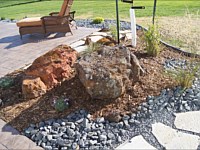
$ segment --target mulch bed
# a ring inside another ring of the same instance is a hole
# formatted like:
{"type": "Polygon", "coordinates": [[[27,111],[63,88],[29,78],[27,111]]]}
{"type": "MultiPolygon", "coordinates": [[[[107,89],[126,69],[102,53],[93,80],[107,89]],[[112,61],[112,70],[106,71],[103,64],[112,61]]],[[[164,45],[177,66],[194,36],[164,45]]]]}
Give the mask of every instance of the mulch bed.
{"type": "MultiPolygon", "coordinates": [[[[6,89],[0,89],[0,97],[3,101],[3,105],[0,108],[0,118],[10,124],[15,128],[20,131],[28,127],[30,123],[35,123],[52,118],[59,118],[63,117],[72,112],[79,109],[85,109],[91,113],[94,118],[100,116],[106,116],[112,112],[117,112],[122,115],[130,113],[136,111],[139,104],[145,101],[148,95],[158,95],[162,89],[169,88],[176,86],[176,83],[168,76],[164,73],[163,63],[164,63],[166,59],[175,58],[191,59],[178,53],[169,48],[162,46],[162,51],[158,57],[149,57],[144,50],[143,41],[139,38],[138,39],[138,44],[136,48],[129,48],[138,58],[142,67],[144,68],[147,73],[138,80],[140,81],[129,87],[125,94],[118,98],[113,100],[107,100],[103,101],[97,100],[92,100],[85,90],[83,86],[79,80],[76,74],[71,78],[64,82],[41,97],[36,99],[27,100],[22,98],[21,89],[21,84],[23,77],[23,70],[14,72],[8,75],[14,78],[15,82],[14,86],[6,89]],[[55,111],[54,107],[52,107],[52,99],[56,96],[63,96],[70,99],[70,107],[61,113],[55,111]]],[[[142,32],[138,31],[138,38],[141,37],[142,32]]],[[[125,44],[130,46],[130,41],[125,44]]]]}

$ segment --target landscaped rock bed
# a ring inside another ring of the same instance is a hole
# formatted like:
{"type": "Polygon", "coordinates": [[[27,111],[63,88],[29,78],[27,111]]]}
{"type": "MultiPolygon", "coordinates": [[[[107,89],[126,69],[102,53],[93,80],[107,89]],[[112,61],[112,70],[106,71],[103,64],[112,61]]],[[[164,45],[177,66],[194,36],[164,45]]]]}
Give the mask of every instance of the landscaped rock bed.
{"type": "MultiPolygon", "coordinates": [[[[158,57],[150,57],[144,52],[143,41],[138,38],[138,47],[129,49],[138,59],[141,66],[147,74],[142,76],[133,84],[126,88],[125,93],[118,98],[101,100],[97,99],[91,99],[91,96],[86,92],[85,88],[82,84],[77,75],[71,77],[59,86],[49,91],[41,97],[29,100],[23,99],[20,87],[20,82],[24,76],[23,72],[9,75],[14,77],[14,85],[7,89],[3,88],[0,89],[1,97],[3,105],[0,113],[2,118],[45,149],[75,149],[79,148],[90,149],[113,149],[123,142],[137,135],[141,135],[152,145],[158,149],[165,148],[158,141],[152,133],[152,124],[156,122],[161,122],[169,126],[173,126],[175,116],[174,115],[175,112],[182,112],[196,110],[200,110],[200,78],[196,78],[191,88],[183,91],[170,77],[164,74],[165,70],[176,68],[178,65],[183,67],[192,59],[181,55],[169,48],[163,46],[163,50],[158,57]],[[69,108],[62,112],[57,112],[52,106],[52,101],[54,97],[63,97],[69,99],[69,108]]],[[[143,32],[138,31],[139,38],[143,32]]]]}

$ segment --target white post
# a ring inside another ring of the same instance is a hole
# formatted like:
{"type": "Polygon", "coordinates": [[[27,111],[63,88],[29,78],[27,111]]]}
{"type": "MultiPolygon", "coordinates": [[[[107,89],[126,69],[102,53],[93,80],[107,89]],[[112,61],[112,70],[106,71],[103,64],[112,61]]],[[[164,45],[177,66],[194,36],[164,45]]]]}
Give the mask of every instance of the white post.
{"type": "Polygon", "coordinates": [[[130,13],[131,25],[132,39],[132,46],[136,47],[136,37],[137,39],[136,30],[136,24],[135,11],[134,9],[130,9],[130,13]]]}

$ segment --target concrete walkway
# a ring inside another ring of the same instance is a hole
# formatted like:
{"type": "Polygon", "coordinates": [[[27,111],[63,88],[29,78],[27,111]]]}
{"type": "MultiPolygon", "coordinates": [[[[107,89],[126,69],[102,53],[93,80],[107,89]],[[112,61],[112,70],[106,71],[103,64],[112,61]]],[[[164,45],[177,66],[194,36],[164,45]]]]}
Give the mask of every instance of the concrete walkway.
{"type": "MultiPolygon", "coordinates": [[[[50,50],[57,46],[61,44],[68,44],[68,45],[77,41],[98,30],[96,29],[82,28],[78,28],[78,30],[73,29],[73,36],[69,32],[65,36],[62,34],[52,34],[45,38],[41,35],[37,34],[31,35],[25,35],[21,41],[19,34],[17,26],[13,23],[6,23],[0,22],[0,30],[1,28],[0,35],[0,78],[7,74],[13,71],[33,62],[33,60],[50,50]]],[[[42,149],[41,147],[37,147],[35,143],[24,136],[20,135],[18,131],[13,128],[5,123],[4,121],[0,119],[0,149],[42,149]]]]}
{"type": "Polygon", "coordinates": [[[39,34],[28,35],[24,35],[22,41],[20,38],[18,31],[18,29],[15,23],[8,23],[0,22],[0,30],[1,28],[0,35],[0,77],[4,76],[4,75],[22,67],[26,65],[27,64],[29,64],[35,59],[48,51],[61,44],[70,44],[76,41],[85,37],[95,31],[98,29],[80,28],[77,29],[79,30],[73,29],[73,35],[70,34],[72,33],[67,33],[64,37],[64,34],[52,34],[45,38],[44,37],[43,35],[39,34]]]}

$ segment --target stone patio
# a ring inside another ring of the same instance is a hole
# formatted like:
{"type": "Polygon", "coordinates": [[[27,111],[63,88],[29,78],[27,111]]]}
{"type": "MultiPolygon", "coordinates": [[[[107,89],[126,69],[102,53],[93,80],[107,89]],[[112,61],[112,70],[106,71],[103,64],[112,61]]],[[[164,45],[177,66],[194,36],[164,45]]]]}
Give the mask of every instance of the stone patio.
{"type": "Polygon", "coordinates": [[[0,30],[1,28],[0,37],[0,58],[1,56],[0,63],[0,78],[8,73],[9,73],[26,65],[26,64],[30,64],[34,59],[38,57],[57,46],[61,44],[66,44],[68,45],[75,42],[76,41],[85,37],[93,32],[99,30],[97,29],[80,27],[78,30],[74,29],[72,30],[73,34],[72,36],[70,32],[65,35],[60,33],[61,34],[52,34],[44,38],[44,36],[40,34],[26,35],[24,35],[22,41],[20,38],[18,31],[18,29],[15,23],[8,23],[0,22],[0,30]]]}

